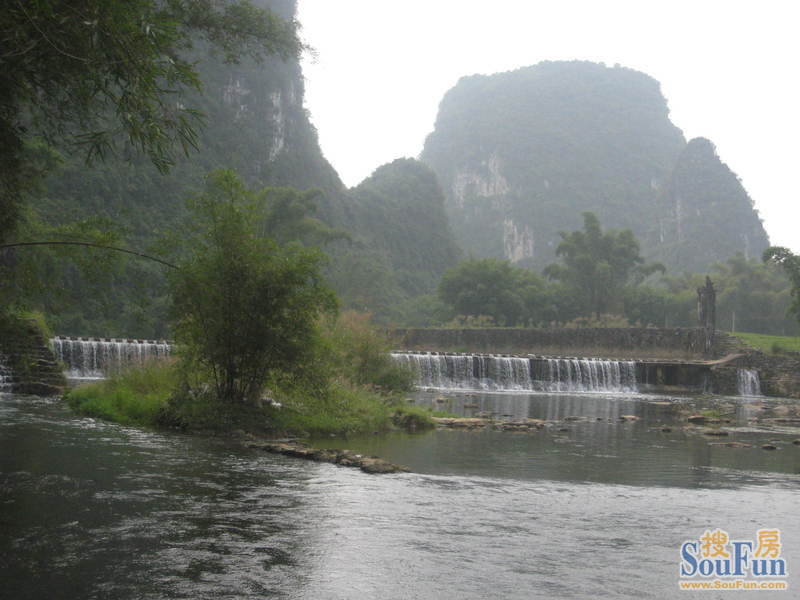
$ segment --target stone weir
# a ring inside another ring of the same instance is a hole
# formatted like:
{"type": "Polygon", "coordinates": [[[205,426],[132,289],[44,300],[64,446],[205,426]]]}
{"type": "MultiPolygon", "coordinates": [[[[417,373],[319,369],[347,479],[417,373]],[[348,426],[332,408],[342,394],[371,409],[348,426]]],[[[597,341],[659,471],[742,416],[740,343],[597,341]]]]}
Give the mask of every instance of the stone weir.
{"type": "Polygon", "coordinates": [[[551,328],[533,329],[511,328],[475,328],[471,329],[429,328],[395,329],[387,331],[396,347],[439,352],[464,352],[550,356],[610,356],[635,360],[646,358],[662,360],[705,360],[722,357],[733,352],[738,341],[721,332],[717,332],[714,345],[710,354],[705,354],[705,332],[698,328],[583,328],[579,329],[551,328]]]}
{"type": "Polygon", "coordinates": [[[66,367],[66,375],[71,379],[101,379],[128,366],[144,364],[149,361],[167,358],[172,352],[172,343],[164,340],[110,339],[65,337],[57,336],[51,340],[54,356],[66,367]]]}
{"type": "Polygon", "coordinates": [[[409,368],[415,373],[417,386],[424,389],[538,392],[596,392],[619,393],[656,392],[712,392],[718,386],[717,393],[745,395],[759,395],[757,372],[749,370],[739,379],[747,385],[738,388],[726,379],[718,380],[715,374],[716,367],[724,367],[737,359],[738,354],[716,361],[639,360],[576,357],[453,353],[415,351],[393,351],[392,356],[396,362],[409,368]]]}

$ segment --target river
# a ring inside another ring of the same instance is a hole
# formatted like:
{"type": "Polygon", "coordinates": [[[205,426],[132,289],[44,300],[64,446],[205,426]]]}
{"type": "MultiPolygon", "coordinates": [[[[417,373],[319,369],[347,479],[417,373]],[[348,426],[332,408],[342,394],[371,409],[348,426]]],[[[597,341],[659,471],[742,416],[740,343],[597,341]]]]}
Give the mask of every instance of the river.
{"type": "MultiPolygon", "coordinates": [[[[533,433],[446,430],[323,442],[330,446],[346,446],[408,465],[414,473],[376,477],[351,469],[247,450],[224,440],[138,430],[75,416],[60,401],[0,393],[0,598],[285,598],[289,599],[524,598],[682,598],[688,595],[678,589],[679,545],[720,527],[735,539],[753,539],[758,528],[779,528],[790,585],[800,585],[800,519],[798,515],[800,448],[791,442],[800,436],[795,428],[775,424],[767,428],[751,423],[754,414],[786,414],[793,406],[780,401],[730,398],[716,401],[736,413],[729,438],[711,438],[682,430],[686,408],[697,401],[685,398],[584,394],[530,394],[418,393],[417,402],[460,414],[482,413],[550,419],[554,425],[533,433]],[[720,445],[730,439],[755,445],[737,448],[720,445]],[[619,422],[619,415],[638,415],[636,422],[619,422]],[[771,440],[777,450],[762,450],[760,445],[771,440]]],[[[790,598],[792,592],[741,592],[735,597],[790,598]]],[[[690,592],[689,597],[728,598],[729,592],[690,592]]]]}

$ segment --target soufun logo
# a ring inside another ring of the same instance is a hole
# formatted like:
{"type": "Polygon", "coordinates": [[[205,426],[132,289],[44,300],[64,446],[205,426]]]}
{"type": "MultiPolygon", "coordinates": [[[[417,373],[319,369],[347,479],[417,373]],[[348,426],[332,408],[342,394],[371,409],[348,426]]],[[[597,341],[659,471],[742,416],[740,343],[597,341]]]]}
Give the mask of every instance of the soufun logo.
{"type": "Polygon", "coordinates": [[[689,540],[683,543],[680,550],[680,588],[689,590],[708,589],[756,590],[765,589],[788,589],[788,582],[784,580],[779,581],[772,579],[766,582],[765,578],[787,577],[787,562],[781,555],[781,535],[779,529],[762,529],[757,531],[755,540],[731,540],[728,532],[719,529],[713,531],[707,530],[698,540],[689,540]],[[748,581],[742,578],[755,578],[748,581]],[[725,580],[719,578],[731,578],[725,580]]]}

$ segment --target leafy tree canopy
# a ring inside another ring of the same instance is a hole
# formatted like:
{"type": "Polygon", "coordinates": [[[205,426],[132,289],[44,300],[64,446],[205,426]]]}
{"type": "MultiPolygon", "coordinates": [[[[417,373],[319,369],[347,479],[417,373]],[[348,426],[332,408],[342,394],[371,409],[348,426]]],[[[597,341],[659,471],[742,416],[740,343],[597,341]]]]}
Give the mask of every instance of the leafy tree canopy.
{"type": "Polygon", "coordinates": [[[558,233],[562,239],[555,253],[564,262],[550,265],[545,270],[546,276],[563,282],[585,301],[587,309],[597,316],[618,309],[624,288],[635,280],[639,281],[656,271],[664,272],[664,267],[658,263],[646,265],[639,252],[639,243],[630,230],[616,231],[612,230],[603,232],[597,217],[592,212],[584,212],[584,230],[558,233]]]}
{"type": "Polygon", "coordinates": [[[784,247],[770,247],[764,253],[763,258],[765,262],[772,262],[781,266],[790,279],[792,288],[791,291],[792,302],[789,308],[790,312],[794,313],[800,322],[800,256],[794,254],[788,249],[784,247]]]}
{"type": "Polygon", "coordinates": [[[293,55],[301,48],[292,25],[244,0],[131,0],[123,2],[96,0],[41,0],[30,2],[21,1],[6,2],[0,14],[0,241],[7,237],[17,221],[19,194],[23,184],[20,174],[24,138],[33,137],[84,144],[89,160],[103,156],[121,145],[146,154],[162,172],[172,164],[175,146],[187,151],[196,143],[197,127],[203,115],[184,104],[184,93],[202,87],[189,53],[194,43],[207,43],[218,49],[230,63],[242,56],[293,55]]]}
{"type": "Polygon", "coordinates": [[[509,261],[489,258],[487,259],[470,259],[462,262],[456,267],[445,272],[442,278],[438,291],[439,297],[459,315],[473,317],[483,316],[490,317],[495,324],[509,326],[526,323],[531,320],[541,302],[543,283],[540,277],[533,272],[526,269],[512,266],[509,261]]]}
{"type": "Polygon", "coordinates": [[[209,174],[205,192],[190,203],[191,215],[188,252],[179,262],[180,269],[170,273],[175,339],[182,347],[189,366],[186,372],[208,374],[214,382],[217,399],[236,403],[257,399],[268,378],[297,373],[313,354],[317,317],[336,308],[335,296],[323,285],[319,271],[322,257],[318,250],[305,248],[297,244],[280,245],[270,238],[258,235],[258,217],[266,212],[262,201],[268,194],[247,189],[235,173],[223,170],[209,174]]]}

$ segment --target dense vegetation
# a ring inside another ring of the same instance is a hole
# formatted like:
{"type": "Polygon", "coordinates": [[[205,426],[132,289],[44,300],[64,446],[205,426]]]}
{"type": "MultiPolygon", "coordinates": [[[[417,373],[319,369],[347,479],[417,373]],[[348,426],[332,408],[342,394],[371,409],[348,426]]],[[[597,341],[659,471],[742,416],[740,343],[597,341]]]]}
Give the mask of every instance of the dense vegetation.
{"type": "MultiPolygon", "coordinates": [[[[544,269],[550,278],[548,282],[529,270],[499,259],[471,259],[446,272],[439,287],[439,298],[446,307],[435,307],[441,322],[453,321],[457,325],[556,326],[665,326],[693,327],[697,325],[697,288],[704,286],[704,274],[669,275],[658,262],[646,266],[638,252],[638,242],[630,231],[604,231],[594,214],[586,213],[583,229],[561,234],[562,242],[558,248],[560,260],[544,269]]],[[[737,255],[724,262],[713,265],[709,272],[717,292],[717,327],[722,330],[766,333],[776,335],[795,335],[800,333],[800,324],[789,316],[794,290],[789,277],[778,264],[760,262],[737,255]]]]}
{"type": "Polygon", "coordinates": [[[283,188],[248,189],[233,171],[223,170],[209,174],[204,192],[191,201],[185,229],[175,241],[176,266],[170,273],[170,318],[178,350],[178,362],[130,370],[109,381],[70,392],[70,403],[81,412],[125,422],[188,428],[239,428],[262,432],[323,433],[386,429],[401,400],[396,395],[411,388],[411,374],[390,361],[387,341],[371,329],[365,318],[335,319],[336,299],[323,283],[320,272],[322,253],[293,239],[281,243],[278,238],[292,230],[300,239],[319,229],[319,223],[304,221],[303,193],[283,188]],[[275,209],[299,204],[301,209],[293,215],[275,209]]]}
{"type": "Polygon", "coordinates": [[[372,312],[380,320],[402,321],[407,319],[407,313],[414,310],[415,298],[434,292],[443,272],[458,262],[460,251],[453,239],[444,209],[444,198],[435,176],[429,168],[414,159],[398,159],[375,170],[372,175],[350,191],[352,221],[350,227],[352,238],[350,243],[342,244],[333,252],[329,273],[335,289],[345,306],[372,312]]]}
{"type": "Polygon", "coordinates": [[[655,80],[634,70],[585,62],[545,62],[511,72],[465,77],[442,98],[434,131],[428,136],[421,158],[435,170],[446,193],[447,209],[458,242],[477,257],[507,258],[519,264],[543,268],[554,259],[560,231],[577,229],[582,212],[594,212],[601,221],[633,232],[640,241],[644,258],[662,261],[672,272],[700,272],[738,252],[757,257],[769,243],[757,214],[736,176],[718,159],[711,144],[703,139],[686,143],[681,132],[669,121],[667,105],[655,80]]]}
{"type": "MultiPolygon", "coordinates": [[[[288,186],[307,191],[316,190],[309,213],[338,234],[306,242],[322,244],[330,259],[323,272],[345,306],[369,311],[381,322],[405,320],[418,296],[433,292],[444,269],[456,263],[458,253],[443,212],[443,196],[432,173],[414,160],[402,160],[380,168],[359,186],[348,192],[319,149],[316,133],[303,106],[303,80],[298,60],[266,56],[258,61],[244,54],[233,64],[211,44],[201,40],[185,53],[192,61],[203,90],[188,91],[186,105],[196,107],[206,115],[203,127],[197,130],[196,149],[187,156],[176,155],[168,174],[163,174],[148,158],[136,154],[123,144],[122,151],[90,166],[66,144],[36,145],[29,149],[43,184],[28,194],[30,213],[39,225],[22,229],[16,239],[41,239],[47,226],[51,239],[66,239],[61,227],[66,219],[81,223],[94,236],[98,231],[131,248],[146,253],[167,234],[176,229],[186,214],[184,198],[201,193],[204,175],[217,168],[234,168],[248,187],[288,186]]],[[[45,294],[37,302],[48,313],[56,332],[73,335],[168,337],[167,288],[161,266],[120,257],[82,306],[60,302],[45,294]]],[[[62,296],[81,298],[88,280],[70,264],[51,279],[45,277],[41,282],[63,290],[62,296]]],[[[256,4],[289,21],[295,13],[295,0],[254,0],[256,4]]],[[[49,264],[63,266],[77,253],[25,249],[31,261],[41,261],[47,254],[49,264]]],[[[75,225],[72,238],[79,238],[83,230],[75,225]]],[[[96,259],[99,253],[86,254],[88,262],[96,259]]]]}
{"type": "MultiPolygon", "coordinates": [[[[766,246],[766,237],[748,196],[707,140],[686,142],[671,122],[657,82],[633,70],[581,62],[546,63],[504,74],[463,78],[443,99],[436,127],[426,143],[422,162],[405,158],[382,166],[355,188],[347,190],[322,155],[303,103],[303,81],[298,60],[294,0],[213,3],[147,2],[110,7],[87,1],[55,5],[54,11],[100,11],[97,22],[58,31],[57,42],[89,52],[93,67],[66,82],[75,64],[48,78],[68,56],[52,56],[36,34],[27,56],[2,55],[3,75],[9,102],[1,124],[9,142],[2,152],[7,225],[2,235],[11,240],[77,240],[120,246],[184,263],[192,255],[186,244],[193,234],[180,226],[191,213],[184,199],[203,197],[206,174],[218,168],[234,169],[257,208],[259,233],[270,237],[276,260],[302,261],[334,291],[344,307],[371,313],[377,322],[425,326],[445,323],[522,326],[617,324],[695,326],[695,291],[703,278],[691,273],[709,270],[718,290],[718,325],[722,328],[781,334],[797,333],[797,323],[784,316],[792,301],[791,271],[749,260],[766,246]],[[120,74],[122,90],[140,94],[142,112],[126,121],[126,101],[100,86],[97,104],[72,105],[106,72],[104,62],[127,43],[142,50],[142,59],[120,74]],[[86,33],[110,19],[122,29],[137,13],[146,17],[114,38],[88,43],[86,33]],[[173,77],[174,86],[160,92],[147,82],[162,76],[173,77]],[[474,253],[465,262],[451,232],[451,223],[464,247],[474,253]],[[670,270],[658,274],[644,262],[660,259],[670,270]],[[98,160],[88,167],[77,143],[98,160]],[[149,128],[167,118],[157,137],[149,128]],[[41,106],[30,105],[35,92],[45,100],[41,106]],[[205,115],[203,126],[193,120],[196,109],[205,115]],[[328,260],[321,260],[312,247],[322,247],[328,260]],[[180,143],[196,149],[184,157],[180,143]],[[601,222],[620,228],[603,232],[601,222]],[[166,64],[158,49],[177,63],[166,64]]],[[[0,251],[0,302],[17,310],[39,309],[60,334],[167,338],[182,333],[170,320],[171,294],[164,265],[93,249],[56,246],[0,251]]],[[[34,14],[32,22],[16,8],[0,17],[0,30],[17,36],[36,28],[48,36],[53,24],[34,14]]],[[[172,295],[187,307],[207,289],[200,278],[184,289],[172,282],[172,295]]],[[[252,282],[280,279],[280,264],[266,260],[252,282]]],[[[247,286],[235,287],[246,301],[247,286]]]]}
{"type": "Polygon", "coordinates": [[[296,366],[289,371],[275,370],[262,386],[263,395],[245,402],[223,401],[212,392],[214,381],[208,372],[194,371],[191,383],[187,382],[186,364],[180,361],[154,363],[119,373],[104,381],[75,388],[66,396],[72,408],[84,414],[128,424],[206,431],[228,431],[239,429],[256,434],[279,435],[306,435],[371,433],[412,424],[416,427],[430,425],[430,414],[405,405],[402,393],[411,389],[411,374],[394,365],[388,355],[389,342],[363,315],[345,313],[316,322],[316,339],[305,350],[312,359],[301,373],[296,366]]]}
{"type": "Polygon", "coordinates": [[[202,87],[189,50],[200,40],[216,48],[226,62],[234,62],[245,54],[258,59],[270,54],[295,55],[301,49],[292,24],[243,0],[229,3],[138,0],[121,3],[80,0],[72,2],[13,3],[6,6],[0,15],[3,48],[0,59],[0,243],[9,239],[16,225],[21,195],[27,183],[21,176],[25,161],[24,140],[37,136],[53,142],[84,145],[88,161],[121,149],[143,153],[162,173],[174,162],[175,146],[186,151],[197,144],[197,126],[203,115],[194,106],[186,105],[188,92],[202,87]]]}
{"type": "Polygon", "coordinates": [[[788,277],[791,283],[791,291],[790,293],[792,300],[789,310],[800,322],[800,256],[794,254],[786,248],[782,247],[771,247],[764,251],[763,258],[765,262],[779,265],[788,277]]]}

